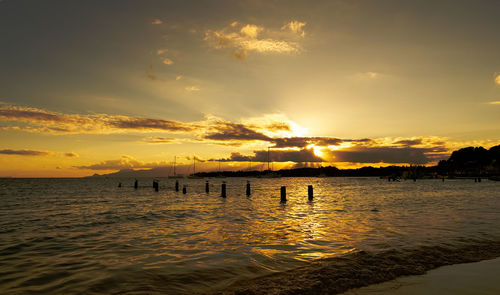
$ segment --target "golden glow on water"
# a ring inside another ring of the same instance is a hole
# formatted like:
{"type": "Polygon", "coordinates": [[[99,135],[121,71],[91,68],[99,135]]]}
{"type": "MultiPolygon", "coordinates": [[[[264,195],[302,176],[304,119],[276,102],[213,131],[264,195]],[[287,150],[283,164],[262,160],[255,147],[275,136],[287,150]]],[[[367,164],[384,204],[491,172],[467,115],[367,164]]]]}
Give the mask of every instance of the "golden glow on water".
{"type": "MultiPolygon", "coordinates": [[[[339,256],[356,250],[375,251],[420,246],[448,245],[453,242],[499,236],[497,190],[496,183],[485,181],[479,187],[472,182],[460,180],[443,182],[432,180],[392,183],[376,178],[292,178],[250,179],[252,194],[247,198],[244,190],[247,178],[224,178],[227,185],[227,198],[220,198],[221,179],[209,179],[210,194],[204,192],[205,180],[179,179],[182,185],[187,184],[187,194],[173,192],[174,179],[160,179],[160,191],[155,193],[151,186],[152,179],[139,179],[139,190],[132,189],[133,179],[96,178],[92,179],[70,179],[0,180],[0,209],[0,224],[3,231],[0,254],[1,271],[20,275],[9,290],[25,291],[22,286],[30,279],[37,278],[41,287],[60,282],[60,288],[64,288],[66,280],[80,279],[85,283],[72,287],[83,293],[91,286],[107,278],[133,285],[145,283],[168,286],[169,290],[184,294],[193,293],[192,286],[212,281],[226,283],[305,265],[315,259],[339,256]],[[280,203],[280,186],[287,187],[287,203],[280,203]],[[307,198],[307,185],[314,185],[314,198],[311,203],[307,198]],[[52,273],[57,281],[43,279],[42,273],[52,273]],[[121,188],[116,187],[118,180],[124,184],[121,188]],[[154,281],[161,276],[161,282],[154,281]]],[[[120,283],[114,285],[120,292],[128,288],[120,283]]],[[[107,293],[114,293],[100,285],[107,293]]]]}

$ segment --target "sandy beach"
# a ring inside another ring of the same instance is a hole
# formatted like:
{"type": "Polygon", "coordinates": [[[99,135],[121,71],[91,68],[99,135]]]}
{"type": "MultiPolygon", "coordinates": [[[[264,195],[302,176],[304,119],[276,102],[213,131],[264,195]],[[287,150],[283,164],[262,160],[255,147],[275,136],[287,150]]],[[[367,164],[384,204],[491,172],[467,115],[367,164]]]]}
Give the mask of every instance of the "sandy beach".
{"type": "Polygon", "coordinates": [[[383,283],[355,289],[342,293],[346,295],[385,294],[395,295],[400,294],[410,295],[415,294],[438,294],[443,295],[450,294],[480,294],[487,295],[500,294],[500,284],[499,280],[500,268],[500,258],[482,261],[478,262],[453,265],[441,267],[430,271],[423,275],[402,277],[394,280],[383,283]]]}

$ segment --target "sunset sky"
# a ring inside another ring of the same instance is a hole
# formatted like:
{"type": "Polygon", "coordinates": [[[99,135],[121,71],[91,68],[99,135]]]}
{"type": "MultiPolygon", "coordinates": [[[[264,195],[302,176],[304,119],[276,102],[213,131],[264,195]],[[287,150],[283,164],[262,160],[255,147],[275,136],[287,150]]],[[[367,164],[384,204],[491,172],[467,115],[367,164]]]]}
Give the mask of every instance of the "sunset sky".
{"type": "Polygon", "coordinates": [[[192,159],[196,156],[198,170],[216,170],[220,159],[224,170],[263,169],[269,146],[274,168],[329,165],[341,168],[403,164],[433,164],[449,155],[452,150],[468,146],[490,147],[500,143],[500,1],[276,1],[204,1],[0,0],[0,176],[29,177],[68,177],[107,173],[129,168],[142,169],[172,165],[175,155],[180,173],[192,173],[192,159]]]}

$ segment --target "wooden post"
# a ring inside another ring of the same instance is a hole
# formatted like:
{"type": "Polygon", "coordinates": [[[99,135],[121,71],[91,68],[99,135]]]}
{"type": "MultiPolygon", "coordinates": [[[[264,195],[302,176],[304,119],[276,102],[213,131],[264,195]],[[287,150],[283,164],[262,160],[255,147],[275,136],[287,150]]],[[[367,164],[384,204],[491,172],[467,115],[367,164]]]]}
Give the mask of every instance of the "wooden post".
{"type": "Polygon", "coordinates": [[[226,184],[224,181],[221,186],[221,197],[226,198],[226,184]]]}
{"type": "Polygon", "coordinates": [[[286,203],[287,199],[286,198],[286,186],[281,186],[281,203],[286,203]]]}
{"type": "Polygon", "coordinates": [[[314,186],[310,185],[308,187],[308,200],[311,201],[313,200],[313,187],[314,186]]]}
{"type": "Polygon", "coordinates": [[[206,193],[209,193],[209,183],[207,180],[205,184],[205,189],[206,193]]]}
{"type": "Polygon", "coordinates": [[[251,192],[250,183],[251,182],[247,181],[246,186],[246,195],[249,196],[250,196],[251,192]]]}
{"type": "Polygon", "coordinates": [[[138,189],[138,180],[136,179],[134,183],[134,189],[138,189]]]}
{"type": "Polygon", "coordinates": [[[119,182],[118,187],[121,188],[122,186],[121,182],[119,182]]]}
{"type": "Polygon", "coordinates": [[[183,185],[182,193],[185,194],[187,193],[187,190],[186,185],[183,185]]]}
{"type": "Polygon", "coordinates": [[[179,184],[178,180],[176,180],[175,185],[175,191],[178,192],[179,192],[179,184]]]}

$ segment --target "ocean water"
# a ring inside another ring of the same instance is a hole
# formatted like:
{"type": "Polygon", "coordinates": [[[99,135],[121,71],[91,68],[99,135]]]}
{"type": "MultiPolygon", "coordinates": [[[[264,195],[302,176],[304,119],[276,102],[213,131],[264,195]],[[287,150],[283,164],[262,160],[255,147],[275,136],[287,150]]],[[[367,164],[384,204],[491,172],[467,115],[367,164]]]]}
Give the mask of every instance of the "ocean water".
{"type": "MultiPolygon", "coordinates": [[[[133,189],[134,179],[116,178],[86,178],[82,179],[0,179],[0,294],[193,294],[231,291],[248,280],[255,283],[233,293],[259,294],[251,290],[263,275],[292,276],[293,270],[309,271],[308,267],[349,257],[353,263],[344,266],[359,272],[365,256],[384,258],[391,253],[406,255],[432,252],[436,256],[426,259],[434,262],[447,253],[462,253],[467,249],[486,249],[475,258],[500,256],[500,182],[483,180],[480,184],[470,180],[427,180],[392,182],[376,178],[248,178],[179,179],[181,186],[187,185],[187,193],[174,192],[174,179],[160,179],[159,193],[154,191],[151,179],[139,179],[139,189],[133,189]],[[283,184],[287,189],[287,203],[280,203],[280,188],[283,184]],[[307,201],[307,185],[314,185],[314,201],[307,201]],[[220,187],[223,180],[227,186],[227,198],[220,198],[220,187]],[[245,196],[246,180],[251,181],[252,193],[250,197],[245,196]],[[205,180],[210,182],[210,193],[205,193],[205,180]],[[442,249],[438,254],[429,249],[442,249]]],[[[461,262],[462,255],[455,255],[441,264],[461,262]]],[[[398,259],[391,258],[391,270],[398,266],[398,259]]],[[[327,275],[334,275],[335,269],[330,267],[327,275]]]]}

